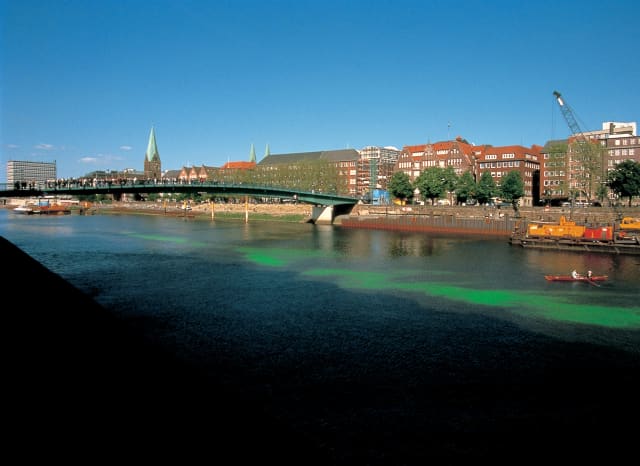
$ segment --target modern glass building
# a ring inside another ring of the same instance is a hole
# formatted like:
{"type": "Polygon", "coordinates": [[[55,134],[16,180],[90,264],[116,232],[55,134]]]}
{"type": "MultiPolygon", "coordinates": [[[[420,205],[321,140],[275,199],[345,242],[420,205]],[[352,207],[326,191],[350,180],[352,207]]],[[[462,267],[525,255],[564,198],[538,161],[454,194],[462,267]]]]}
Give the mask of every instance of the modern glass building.
{"type": "Polygon", "coordinates": [[[7,162],[7,184],[8,189],[19,189],[44,187],[47,181],[53,181],[57,180],[56,162],[47,162],[17,161],[11,160],[7,162]]]}

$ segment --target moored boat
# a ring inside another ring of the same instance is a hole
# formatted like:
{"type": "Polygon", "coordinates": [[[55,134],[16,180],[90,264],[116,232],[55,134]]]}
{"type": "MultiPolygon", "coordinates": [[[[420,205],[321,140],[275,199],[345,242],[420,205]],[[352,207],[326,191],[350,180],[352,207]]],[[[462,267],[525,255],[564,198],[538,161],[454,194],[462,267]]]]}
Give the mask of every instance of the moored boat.
{"type": "Polygon", "coordinates": [[[63,215],[70,214],[71,212],[70,208],[59,204],[53,204],[49,205],[40,205],[33,208],[33,214],[50,215],[63,215]]]}
{"type": "Polygon", "coordinates": [[[15,208],[12,210],[14,213],[21,214],[29,215],[34,213],[32,208],[28,206],[24,205],[25,206],[19,206],[15,208]]]}
{"type": "Polygon", "coordinates": [[[572,221],[568,221],[562,216],[559,222],[549,222],[525,221],[515,227],[508,242],[512,245],[518,245],[527,249],[541,249],[545,250],[606,253],[615,254],[631,254],[640,255],[640,237],[622,230],[618,230],[615,224],[605,225],[579,225],[572,221]]]}

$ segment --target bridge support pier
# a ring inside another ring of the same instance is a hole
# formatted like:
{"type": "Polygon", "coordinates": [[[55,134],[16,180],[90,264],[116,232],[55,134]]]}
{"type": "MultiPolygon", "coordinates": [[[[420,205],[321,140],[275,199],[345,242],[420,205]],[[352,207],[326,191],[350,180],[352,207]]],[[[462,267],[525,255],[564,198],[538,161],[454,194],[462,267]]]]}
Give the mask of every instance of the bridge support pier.
{"type": "Polygon", "coordinates": [[[314,224],[332,224],[334,219],[334,206],[314,206],[312,209],[312,215],[311,219],[314,224]]]}

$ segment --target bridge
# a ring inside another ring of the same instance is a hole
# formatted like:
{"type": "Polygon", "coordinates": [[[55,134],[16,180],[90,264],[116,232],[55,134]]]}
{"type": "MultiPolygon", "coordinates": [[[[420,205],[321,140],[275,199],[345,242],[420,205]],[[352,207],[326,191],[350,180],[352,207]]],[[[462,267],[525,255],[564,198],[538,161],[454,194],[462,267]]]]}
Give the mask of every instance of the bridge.
{"type": "Polygon", "coordinates": [[[336,216],[348,214],[359,200],[353,197],[325,193],[301,191],[280,187],[254,185],[238,183],[208,182],[158,183],[144,181],[116,183],[100,181],[92,184],[74,184],[60,185],[56,183],[40,184],[36,186],[16,186],[4,183],[0,185],[0,198],[20,198],[62,196],[66,195],[73,196],[109,195],[119,200],[123,194],[134,194],[141,195],[154,193],[163,194],[183,193],[198,194],[208,193],[226,197],[245,197],[291,199],[295,201],[313,205],[311,220],[315,223],[332,223],[336,216]]]}

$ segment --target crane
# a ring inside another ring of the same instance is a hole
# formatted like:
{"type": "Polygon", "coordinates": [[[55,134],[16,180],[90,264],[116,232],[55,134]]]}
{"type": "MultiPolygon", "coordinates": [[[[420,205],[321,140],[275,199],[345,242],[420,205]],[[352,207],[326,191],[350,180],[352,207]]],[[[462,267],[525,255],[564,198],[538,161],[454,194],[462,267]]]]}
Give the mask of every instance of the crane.
{"type": "Polygon", "coordinates": [[[553,93],[559,105],[561,111],[569,127],[574,135],[579,135],[586,140],[586,138],[582,132],[575,118],[571,109],[564,101],[561,95],[558,91],[554,91],[553,93]]]}
{"type": "Polygon", "coordinates": [[[569,175],[577,180],[579,186],[586,197],[588,202],[591,200],[592,189],[595,183],[600,181],[599,177],[602,167],[602,161],[594,145],[583,133],[570,107],[564,100],[558,91],[554,91],[553,94],[570,129],[575,140],[575,148],[577,155],[568,166],[569,171],[569,175]]]}

